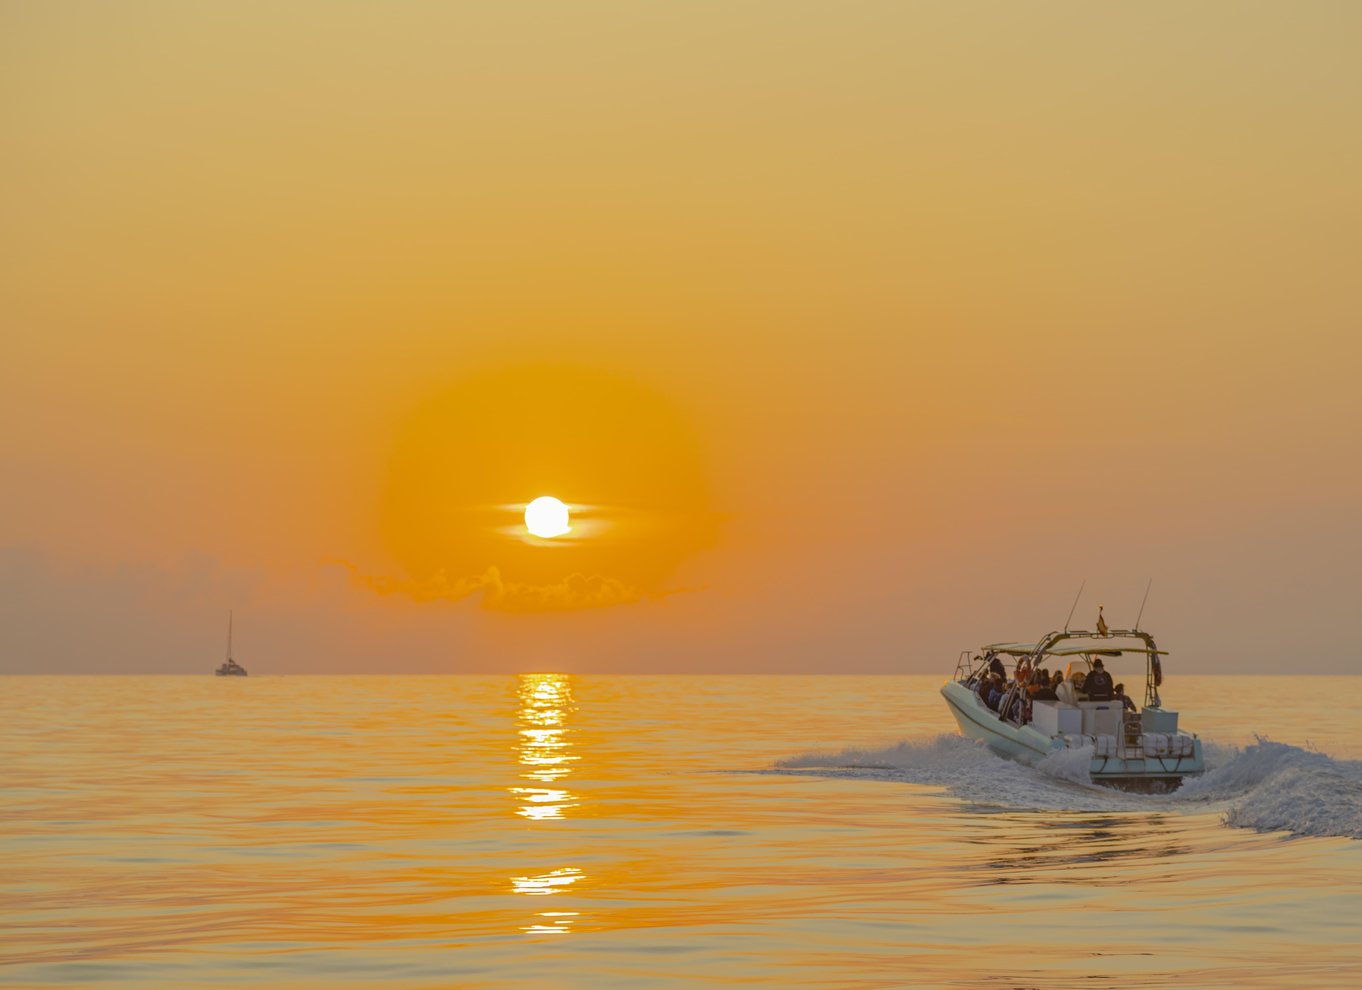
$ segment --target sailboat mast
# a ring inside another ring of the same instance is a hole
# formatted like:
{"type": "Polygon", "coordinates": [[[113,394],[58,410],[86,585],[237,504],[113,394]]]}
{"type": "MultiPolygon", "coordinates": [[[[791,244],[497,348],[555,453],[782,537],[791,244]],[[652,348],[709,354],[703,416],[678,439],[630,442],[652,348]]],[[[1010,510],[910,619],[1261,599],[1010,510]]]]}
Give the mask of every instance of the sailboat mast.
{"type": "Polygon", "coordinates": [[[231,610],[229,610],[229,627],[227,649],[227,658],[230,662],[232,651],[232,628],[233,614],[231,610]]]}

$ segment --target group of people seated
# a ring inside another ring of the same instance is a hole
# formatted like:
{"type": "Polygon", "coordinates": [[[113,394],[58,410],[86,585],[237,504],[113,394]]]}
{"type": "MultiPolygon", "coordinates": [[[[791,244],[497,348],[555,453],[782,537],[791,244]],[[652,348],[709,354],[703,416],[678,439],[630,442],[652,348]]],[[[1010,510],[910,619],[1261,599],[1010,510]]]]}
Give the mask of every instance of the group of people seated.
{"type": "Polygon", "coordinates": [[[1057,672],[1055,678],[1061,682],[1056,687],[1056,698],[1063,703],[1076,704],[1081,701],[1120,701],[1124,710],[1137,711],[1137,705],[1125,692],[1125,684],[1114,684],[1111,675],[1105,670],[1103,660],[1099,657],[1092,660],[1090,669],[1086,674],[1080,669],[1074,669],[1066,681],[1057,672]]]}
{"type": "MultiPolygon", "coordinates": [[[[1124,710],[1138,710],[1135,702],[1125,694],[1124,684],[1114,684],[1100,657],[1093,659],[1091,669],[1086,672],[1075,666],[1067,678],[1062,671],[1049,672],[1042,666],[1032,671],[1027,679],[1024,691],[1027,702],[1048,700],[1073,705],[1083,701],[1120,701],[1124,710]]],[[[979,697],[987,707],[1006,718],[1014,716],[1021,705],[1023,692],[1013,692],[1012,700],[1008,702],[1008,681],[1003,663],[999,657],[993,656],[986,671],[981,673],[977,682],[979,697]],[[1007,712],[1001,707],[1007,702],[1007,712]]],[[[1023,707],[1029,711],[1029,703],[1023,707]]]]}

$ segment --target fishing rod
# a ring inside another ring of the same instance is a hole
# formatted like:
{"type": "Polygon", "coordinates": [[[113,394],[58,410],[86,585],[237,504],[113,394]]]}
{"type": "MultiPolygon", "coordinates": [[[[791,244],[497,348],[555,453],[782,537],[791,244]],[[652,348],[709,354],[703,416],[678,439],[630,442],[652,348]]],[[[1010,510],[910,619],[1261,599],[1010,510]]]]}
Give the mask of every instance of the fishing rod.
{"type": "Polygon", "coordinates": [[[1152,587],[1152,576],[1149,580],[1137,617],[1134,627],[1134,629],[1138,631],[1140,627],[1140,621],[1152,587]]]}
{"type": "Polygon", "coordinates": [[[1071,620],[1080,598],[1086,584],[1086,577],[1081,584],[1078,593],[1075,598],[1073,605],[1064,625],[1064,631],[1068,633],[1071,620]]]}

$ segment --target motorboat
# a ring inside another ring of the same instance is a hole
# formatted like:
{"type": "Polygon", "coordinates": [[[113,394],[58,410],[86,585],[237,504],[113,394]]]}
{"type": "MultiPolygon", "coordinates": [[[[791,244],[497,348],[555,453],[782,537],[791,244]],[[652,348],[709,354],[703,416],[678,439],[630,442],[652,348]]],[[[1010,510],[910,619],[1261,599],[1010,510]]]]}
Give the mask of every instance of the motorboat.
{"type": "Polygon", "coordinates": [[[1175,789],[1185,777],[1201,774],[1205,768],[1200,738],[1180,730],[1178,712],[1164,707],[1160,695],[1164,651],[1159,650],[1150,634],[1138,629],[1109,630],[1099,613],[1098,631],[1053,631],[1035,643],[997,643],[961,653],[953,678],[940,689],[963,735],[980,741],[1001,756],[1033,765],[1064,751],[1090,751],[1088,771],[1094,782],[1126,789],[1161,792],[1175,789]],[[1088,697],[1081,689],[1094,669],[1134,658],[1143,662],[1145,677],[1144,705],[1105,695],[1111,677],[1094,679],[1095,697],[1088,697]],[[1039,686],[1040,674],[1050,662],[1063,667],[1067,683],[1057,692],[1039,686]]]}
{"type": "Polygon", "coordinates": [[[227,641],[227,654],[225,662],[218,666],[215,672],[216,676],[235,676],[244,677],[249,675],[246,669],[234,660],[231,655],[232,651],[232,615],[229,611],[229,625],[227,641]]]}

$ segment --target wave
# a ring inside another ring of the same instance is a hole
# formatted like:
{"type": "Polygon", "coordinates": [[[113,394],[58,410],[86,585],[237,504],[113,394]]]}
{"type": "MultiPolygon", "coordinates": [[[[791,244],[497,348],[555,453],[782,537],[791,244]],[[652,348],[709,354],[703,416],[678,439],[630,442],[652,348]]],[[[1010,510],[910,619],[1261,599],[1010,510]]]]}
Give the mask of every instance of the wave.
{"type": "Polygon", "coordinates": [[[1285,831],[1296,835],[1335,836],[1362,839],[1362,762],[1334,759],[1323,753],[1273,741],[1260,736],[1255,743],[1233,753],[1228,760],[1208,770],[1201,778],[1189,780],[1172,796],[1188,804],[1223,801],[1231,802],[1223,820],[1229,825],[1263,831],[1285,831]]]}
{"type": "Polygon", "coordinates": [[[836,776],[877,777],[944,789],[967,802],[1029,810],[1220,812],[1225,825],[1267,832],[1285,832],[1300,836],[1330,836],[1362,839],[1362,762],[1334,759],[1323,753],[1257,737],[1254,743],[1242,748],[1202,743],[1208,769],[1200,778],[1188,778],[1178,790],[1169,795],[1143,795],[1117,791],[1094,784],[1088,774],[1089,750],[1057,751],[1033,767],[1000,758],[981,745],[958,735],[947,734],[924,740],[904,740],[883,749],[850,748],[836,753],[810,753],[777,762],[775,771],[836,776]]]}

